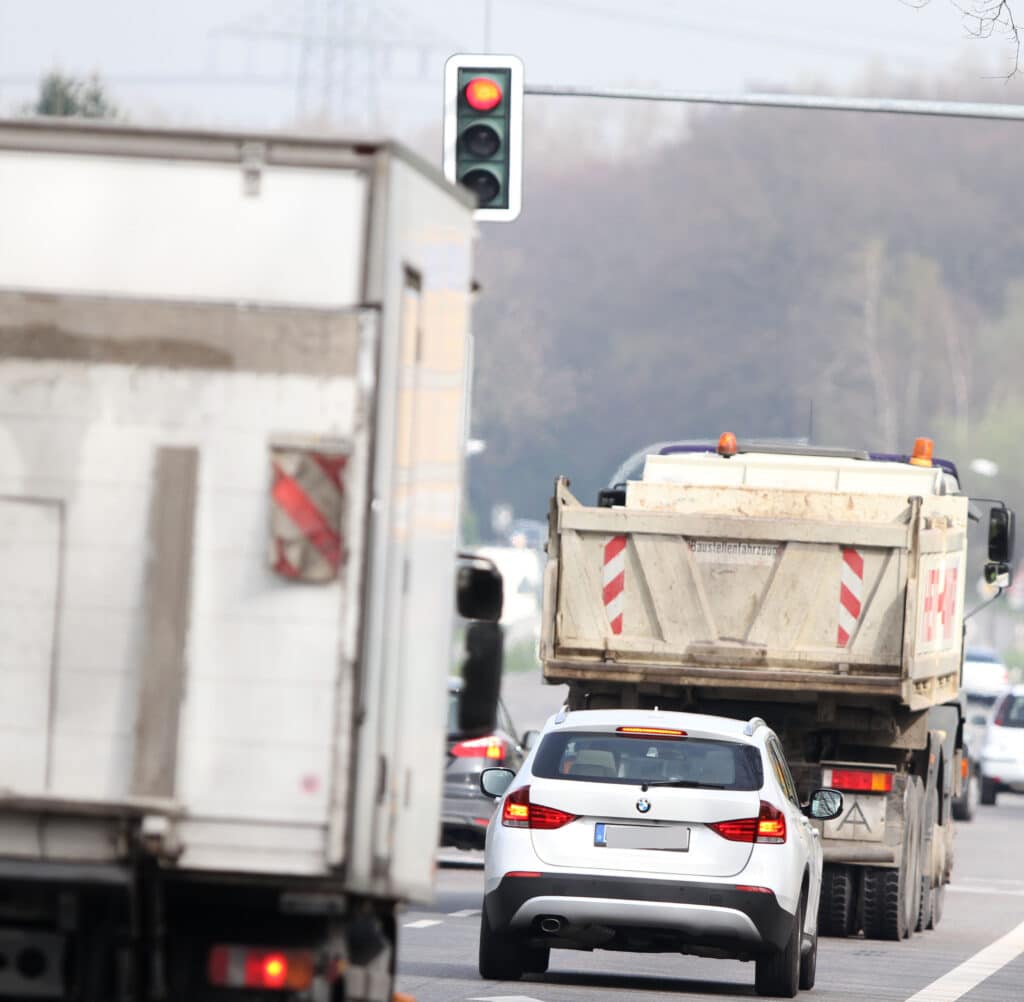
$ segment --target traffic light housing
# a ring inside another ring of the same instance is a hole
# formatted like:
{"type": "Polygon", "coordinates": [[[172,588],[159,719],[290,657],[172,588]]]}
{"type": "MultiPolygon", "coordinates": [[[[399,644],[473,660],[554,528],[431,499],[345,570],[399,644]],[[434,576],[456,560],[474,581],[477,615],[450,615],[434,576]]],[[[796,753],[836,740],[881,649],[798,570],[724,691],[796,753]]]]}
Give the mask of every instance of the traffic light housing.
{"type": "Polygon", "coordinates": [[[460,54],[450,57],[445,65],[444,172],[449,180],[462,184],[476,195],[478,202],[475,218],[486,221],[509,221],[518,217],[521,206],[523,67],[517,56],[460,54]]]}

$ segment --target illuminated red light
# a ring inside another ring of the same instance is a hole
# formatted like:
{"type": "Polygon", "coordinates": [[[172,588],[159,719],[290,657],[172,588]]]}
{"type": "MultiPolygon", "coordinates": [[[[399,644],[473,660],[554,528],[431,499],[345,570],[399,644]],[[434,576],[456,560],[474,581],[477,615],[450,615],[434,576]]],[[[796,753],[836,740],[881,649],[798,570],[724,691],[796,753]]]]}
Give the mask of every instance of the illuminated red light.
{"type": "Polygon", "coordinates": [[[785,843],[787,833],[785,816],[779,809],[766,801],[761,801],[759,815],[755,818],[746,818],[710,823],[708,827],[727,840],[737,842],[781,844],[785,843]]]}
{"type": "Polygon", "coordinates": [[[267,988],[278,988],[284,986],[286,979],[288,967],[286,958],[279,954],[270,954],[262,958],[259,980],[259,986],[267,988]]]}
{"type": "Polygon", "coordinates": [[[502,809],[502,824],[507,827],[527,828],[535,830],[550,830],[560,828],[577,819],[578,816],[561,810],[533,803],[530,799],[530,786],[524,786],[507,795],[502,809]]]}
{"type": "Polygon", "coordinates": [[[893,774],[889,772],[873,772],[864,770],[842,769],[833,769],[829,785],[838,790],[850,792],[890,792],[892,788],[893,774]]]}
{"type": "Polygon", "coordinates": [[[501,88],[496,81],[485,77],[478,77],[471,80],[466,86],[464,91],[466,100],[470,107],[478,111],[491,111],[501,103],[503,96],[501,88]]]}

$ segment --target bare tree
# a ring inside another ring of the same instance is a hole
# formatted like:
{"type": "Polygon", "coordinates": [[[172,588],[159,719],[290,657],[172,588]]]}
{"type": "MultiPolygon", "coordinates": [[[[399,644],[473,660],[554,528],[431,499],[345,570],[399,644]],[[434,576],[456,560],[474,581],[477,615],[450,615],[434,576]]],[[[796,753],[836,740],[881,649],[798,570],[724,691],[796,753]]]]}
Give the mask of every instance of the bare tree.
{"type": "MultiPolygon", "coordinates": [[[[962,3],[957,0],[950,0],[961,14],[967,31],[972,37],[986,39],[998,36],[1006,38],[1014,48],[1013,66],[1007,76],[1012,77],[1021,70],[1022,43],[1022,30],[1024,26],[1017,21],[1014,12],[1014,4],[1007,0],[972,0],[968,3],[962,3]]],[[[902,0],[909,5],[918,8],[926,6],[932,0],[902,0]]]]}

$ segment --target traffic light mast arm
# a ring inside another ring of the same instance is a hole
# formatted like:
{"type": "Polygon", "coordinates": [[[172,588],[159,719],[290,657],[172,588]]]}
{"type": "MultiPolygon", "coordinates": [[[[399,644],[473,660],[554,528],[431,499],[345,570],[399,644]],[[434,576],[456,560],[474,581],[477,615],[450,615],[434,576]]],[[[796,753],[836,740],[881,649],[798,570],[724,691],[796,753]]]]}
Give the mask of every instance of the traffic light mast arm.
{"type": "Polygon", "coordinates": [[[925,116],[1018,121],[1024,120],[1024,105],[880,98],[857,98],[794,94],[755,93],[747,94],[729,94],[694,91],[670,91],[581,87],[557,85],[525,85],[524,94],[539,96],[591,98],[744,106],[925,116]]]}

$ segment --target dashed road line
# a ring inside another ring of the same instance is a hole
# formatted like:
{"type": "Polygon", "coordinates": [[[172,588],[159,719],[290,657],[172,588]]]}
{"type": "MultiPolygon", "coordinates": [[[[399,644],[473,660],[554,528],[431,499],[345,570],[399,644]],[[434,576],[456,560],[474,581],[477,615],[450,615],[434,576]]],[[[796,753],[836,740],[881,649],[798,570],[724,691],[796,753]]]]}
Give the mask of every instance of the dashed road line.
{"type": "Polygon", "coordinates": [[[418,921],[407,922],[403,924],[403,928],[418,929],[426,928],[442,924],[442,920],[438,919],[423,919],[418,921]]]}
{"type": "Polygon", "coordinates": [[[447,914],[449,917],[460,918],[469,918],[481,915],[480,909],[462,909],[464,910],[455,911],[447,914]]]}
{"type": "Polygon", "coordinates": [[[1024,952],[1024,921],[1012,930],[909,998],[906,1002],[955,1002],[961,998],[1024,952]]]}

